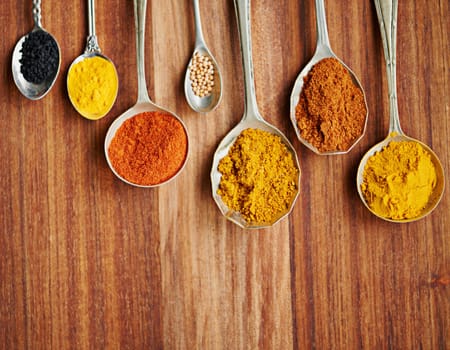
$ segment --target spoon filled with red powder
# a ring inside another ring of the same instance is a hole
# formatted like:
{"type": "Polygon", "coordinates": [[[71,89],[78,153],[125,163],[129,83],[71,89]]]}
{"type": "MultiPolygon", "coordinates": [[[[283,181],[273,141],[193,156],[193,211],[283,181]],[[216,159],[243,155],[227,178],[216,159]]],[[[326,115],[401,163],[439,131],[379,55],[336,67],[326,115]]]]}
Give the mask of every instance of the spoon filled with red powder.
{"type": "Polygon", "coordinates": [[[105,142],[105,153],[108,164],[115,175],[128,184],[140,187],[155,187],[166,183],[176,177],[184,167],[188,156],[189,146],[187,129],[179,117],[152,102],[148,95],[145,78],[144,61],[144,35],[146,8],[147,0],[134,0],[137,52],[138,96],[136,104],[121,115],[112,123],[106,135],[105,142]]]}
{"type": "Polygon", "coordinates": [[[297,77],[291,96],[290,105],[290,117],[298,138],[303,144],[317,154],[322,155],[344,154],[350,151],[353,147],[364,135],[367,122],[367,105],[363,89],[355,74],[333,53],[330,44],[327,29],[324,0],[315,0],[317,29],[317,43],[316,50],[312,58],[297,77]]]}

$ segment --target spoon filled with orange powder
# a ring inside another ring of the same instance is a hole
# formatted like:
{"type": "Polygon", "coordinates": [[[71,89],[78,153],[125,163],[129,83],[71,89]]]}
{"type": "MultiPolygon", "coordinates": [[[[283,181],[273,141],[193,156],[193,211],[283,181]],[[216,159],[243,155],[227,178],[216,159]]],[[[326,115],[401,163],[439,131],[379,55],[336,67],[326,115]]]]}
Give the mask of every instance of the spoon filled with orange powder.
{"type": "Polygon", "coordinates": [[[164,184],[173,179],[181,172],[185,165],[188,157],[189,146],[187,130],[182,120],[176,115],[159,106],[151,101],[148,94],[145,78],[144,49],[144,34],[147,0],[134,0],[136,35],[138,91],[137,103],[121,115],[112,123],[107,132],[104,145],[105,155],[109,166],[113,173],[125,183],[139,187],[155,187],[164,184]]]}

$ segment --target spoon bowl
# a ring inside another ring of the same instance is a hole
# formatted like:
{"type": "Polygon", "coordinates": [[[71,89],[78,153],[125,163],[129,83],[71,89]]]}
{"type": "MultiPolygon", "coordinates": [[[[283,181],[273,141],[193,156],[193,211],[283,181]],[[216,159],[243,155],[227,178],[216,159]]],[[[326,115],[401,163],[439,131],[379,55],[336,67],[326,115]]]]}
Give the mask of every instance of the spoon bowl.
{"type": "MultiPolygon", "coordinates": [[[[77,57],[72,63],[69,68],[67,78],[67,90],[69,91],[69,78],[73,67],[84,60],[89,59],[95,57],[99,57],[105,60],[110,63],[114,70],[115,76],[115,82],[118,82],[118,76],[116,68],[114,64],[108,57],[101,53],[101,50],[98,44],[95,27],[95,0],[88,0],[88,12],[89,34],[86,41],[86,47],[84,53],[77,57]]],[[[117,96],[118,90],[118,85],[113,98],[111,101],[109,108],[104,110],[101,114],[92,115],[85,111],[81,110],[77,104],[73,99],[73,96],[69,93],[69,98],[73,106],[79,114],[88,119],[95,120],[99,119],[105,116],[110,110],[114,104],[117,96]]]]}
{"type": "Polygon", "coordinates": [[[259,112],[257,107],[255,89],[253,77],[253,67],[251,49],[250,18],[250,0],[235,0],[234,2],[238,21],[244,77],[244,101],[245,109],[244,114],[241,120],[223,139],[219,145],[214,155],[210,177],[211,181],[213,198],[221,212],[226,218],[241,227],[246,228],[254,229],[270,227],[289,215],[294,205],[299,194],[300,180],[300,168],[295,149],[283,133],[275,127],[265,121],[259,112]],[[218,169],[219,163],[228,153],[231,147],[241,133],[248,128],[258,129],[279,136],[284,144],[292,155],[298,175],[295,180],[296,190],[295,194],[291,200],[286,211],[280,213],[269,223],[260,224],[247,222],[239,212],[230,209],[223,201],[220,195],[217,194],[222,175],[218,169]]]}
{"type": "MultiPolygon", "coordinates": [[[[149,188],[158,187],[175,179],[184,168],[187,162],[189,151],[189,140],[186,153],[183,163],[177,172],[171,177],[165,181],[152,185],[143,185],[134,183],[121,176],[116,170],[112,164],[108,152],[111,142],[119,129],[123,124],[123,123],[137,115],[144,112],[161,112],[169,114],[180,122],[187,136],[188,136],[186,125],[184,123],[177,115],[161,107],[150,101],[138,101],[137,103],[119,116],[114,121],[110,126],[106,134],[104,146],[104,150],[107,162],[111,170],[119,179],[128,184],[136,187],[145,188],[149,188]]],[[[189,137],[187,137],[188,141],[189,137]]]]}
{"type": "Polygon", "coordinates": [[[390,118],[389,133],[386,139],[372,147],[362,158],[358,168],[356,183],[359,196],[364,205],[376,216],[384,220],[397,223],[403,223],[415,221],[423,218],[430,214],[438,205],[442,197],[444,191],[445,181],[443,168],[439,159],[432,149],[425,144],[413,138],[406,136],[401,129],[398,111],[396,83],[396,40],[397,12],[398,4],[397,0],[374,0],[379,22],[386,64],[390,106],[390,118]],[[406,142],[413,142],[417,143],[429,154],[435,169],[436,175],[436,184],[426,205],[418,216],[405,219],[393,219],[382,216],[377,213],[370,208],[362,192],[363,176],[368,159],[388,145],[391,141],[406,142]]]}
{"type": "Polygon", "coordinates": [[[158,187],[171,181],[179,175],[186,165],[189,154],[189,137],[186,126],[182,120],[176,114],[165,109],[159,106],[150,100],[147,90],[145,75],[144,48],[144,34],[147,0],[133,0],[134,6],[136,33],[136,46],[138,89],[138,96],[136,104],[119,116],[114,121],[110,126],[105,136],[104,151],[107,162],[111,170],[119,179],[128,184],[136,187],[149,188],[158,187]],[[126,121],[143,112],[162,112],[172,116],[182,125],[188,142],[185,156],[183,162],[177,172],[168,179],[162,182],[152,185],[143,185],[134,183],[129,181],[120,175],[113,166],[108,151],[111,143],[117,131],[126,121]]]}
{"type": "MultiPolygon", "coordinates": [[[[70,91],[69,86],[69,78],[73,67],[85,60],[95,57],[99,57],[109,62],[114,70],[115,74],[115,81],[118,82],[118,76],[116,68],[113,62],[106,56],[99,51],[90,51],[86,49],[85,53],[77,57],[71,64],[68,70],[67,80],[66,85],[67,83],[67,90],[70,91]]],[[[109,108],[104,110],[101,114],[95,114],[89,113],[79,108],[78,104],[73,100],[73,96],[69,93],[69,98],[72,104],[72,105],[79,114],[84,117],[91,120],[97,120],[105,116],[110,111],[114,104],[117,97],[118,91],[118,85],[117,87],[114,96],[111,101],[109,108]]]]}
{"type": "Polygon", "coordinates": [[[38,100],[44,97],[50,90],[53,86],[59,73],[61,62],[61,54],[59,45],[55,38],[42,27],[41,22],[41,10],[40,6],[41,0],[37,1],[33,1],[33,11],[34,27],[31,32],[21,37],[16,44],[12,56],[12,73],[15,84],[20,92],[27,98],[31,100],[38,100]],[[41,83],[37,84],[27,81],[24,77],[21,71],[21,65],[20,61],[22,57],[21,49],[26,38],[32,33],[38,32],[39,31],[43,32],[49,35],[56,45],[58,53],[58,64],[57,69],[46,77],[41,83]]]}
{"type": "Polygon", "coordinates": [[[222,214],[229,220],[243,228],[257,229],[269,227],[277,223],[290,214],[299,194],[300,180],[300,167],[296,153],[294,148],[290,142],[282,132],[262,119],[260,116],[244,116],[243,120],[239,123],[222,139],[215,152],[213,158],[212,168],[210,176],[211,180],[213,198],[222,214]],[[280,213],[272,222],[264,224],[256,224],[247,222],[239,212],[230,209],[223,201],[221,197],[217,192],[220,184],[222,175],[218,169],[219,163],[227,154],[239,135],[248,128],[257,129],[279,136],[284,144],[292,155],[296,167],[298,171],[298,176],[296,179],[296,186],[297,190],[289,205],[288,209],[284,212],[280,213]]]}
{"type": "Polygon", "coordinates": [[[190,60],[186,71],[184,83],[184,90],[187,102],[194,111],[201,113],[206,113],[212,111],[218,107],[222,97],[222,79],[220,70],[216,61],[204,43],[196,47],[190,60]],[[192,85],[192,81],[190,77],[191,73],[191,68],[195,53],[205,57],[208,57],[214,68],[214,79],[213,77],[214,84],[211,91],[208,95],[201,97],[195,94],[192,85]]]}
{"type": "Polygon", "coordinates": [[[195,27],[195,48],[187,67],[184,82],[184,90],[186,99],[189,106],[196,112],[205,113],[212,111],[218,107],[222,97],[222,82],[221,73],[217,62],[208,48],[203,35],[201,21],[199,5],[199,0],[193,0],[195,27]],[[205,57],[212,65],[214,70],[212,90],[204,96],[197,95],[193,89],[191,77],[191,69],[195,54],[205,57]]]}
{"type": "Polygon", "coordinates": [[[407,136],[401,133],[400,134],[393,132],[387,136],[384,140],[375,145],[367,151],[361,160],[357,172],[357,187],[358,193],[363,203],[369,211],[378,217],[387,221],[399,223],[405,223],[419,220],[431,213],[438,205],[442,197],[444,189],[444,173],[442,165],[439,159],[430,147],[416,139],[407,136]],[[416,217],[407,219],[391,219],[380,215],[369,206],[362,191],[363,178],[365,169],[367,162],[375,153],[379,152],[392,141],[401,142],[414,142],[419,144],[430,156],[436,172],[436,185],[426,206],[422,211],[420,215],[416,217]]]}
{"type": "Polygon", "coordinates": [[[353,82],[363,94],[366,111],[368,111],[365,94],[361,84],[354,72],[338,57],[334,53],[331,48],[327,30],[325,10],[323,0],[315,0],[317,16],[316,14],[317,32],[317,43],[315,53],[311,59],[302,70],[295,81],[291,95],[290,102],[290,118],[299,141],[315,153],[319,155],[330,155],[345,154],[351,151],[356,144],[361,140],[365,133],[368,116],[368,112],[366,112],[365,120],[363,130],[360,136],[354,140],[351,146],[345,150],[322,152],[301,136],[300,130],[298,126],[296,115],[296,107],[298,104],[303,87],[305,78],[310,72],[313,66],[323,59],[330,58],[336,59],[349,73],[353,82]]]}

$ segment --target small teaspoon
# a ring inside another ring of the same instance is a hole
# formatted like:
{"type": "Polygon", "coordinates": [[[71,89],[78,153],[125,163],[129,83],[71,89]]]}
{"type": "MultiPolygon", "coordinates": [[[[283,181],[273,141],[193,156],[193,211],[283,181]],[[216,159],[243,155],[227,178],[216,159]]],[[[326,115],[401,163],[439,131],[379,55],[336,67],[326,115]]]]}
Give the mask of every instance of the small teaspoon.
{"type": "Polygon", "coordinates": [[[218,107],[222,97],[222,79],[220,69],[215,59],[207,46],[203,35],[201,21],[200,17],[199,0],[193,0],[195,27],[195,48],[187,67],[184,82],[185,97],[189,105],[194,111],[204,113],[212,111],[218,107]],[[191,70],[195,55],[202,56],[211,62],[214,70],[213,77],[213,82],[214,84],[210,93],[203,97],[196,94],[192,86],[193,81],[191,79],[191,70]]]}
{"type": "MultiPolygon", "coordinates": [[[[89,33],[87,39],[85,50],[83,54],[79,56],[74,60],[69,68],[67,79],[68,82],[71,73],[72,75],[72,68],[76,65],[84,60],[94,57],[99,57],[105,60],[112,66],[114,70],[115,76],[114,82],[118,82],[118,78],[116,69],[114,64],[108,57],[101,53],[101,50],[98,44],[95,27],[95,0],[88,0],[88,15],[89,33]]],[[[69,90],[69,84],[67,84],[67,88],[69,92],[69,98],[73,106],[78,112],[79,114],[88,119],[92,120],[96,120],[101,118],[107,114],[113,106],[117,96],[118,88],[118,84],[117,84],[115,93],[114,97],[110,102],[109,108],[104,111],[101,115],[92,115],[86,112],[79,109],[76,102],[73,100],[69,90]]]]}
{"type": "Polygon", "coordinates": [[[31,100],[37,100],[42,98],[50,91],[56,80],[60,69],[61,59],[60,47],[55,38],[42,27],[41,20],[41,0],[33,0],[33,8],[32,10],[34,22],[34,27],[31,32],[21,37],[15,46],[12,57],[12,71],[14,82],[21,93],[27,98],[31,100]],[[51,39],[55,42],[58,50],[58,64],[57,69],[42,82],[38,84],[33,83],[26,80],[21,71],[21,62],[22,54],[21,50],[24,42],[30,34],[38,31],[42,31],[49,35],[51,39]]]}

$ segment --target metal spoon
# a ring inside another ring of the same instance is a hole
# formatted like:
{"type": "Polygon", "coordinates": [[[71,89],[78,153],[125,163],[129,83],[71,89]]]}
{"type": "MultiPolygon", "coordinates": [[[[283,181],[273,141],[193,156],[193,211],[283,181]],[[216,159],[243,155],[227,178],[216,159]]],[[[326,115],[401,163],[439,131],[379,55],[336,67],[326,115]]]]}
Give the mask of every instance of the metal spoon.
{"type": "Polygon", "coordinates": [[[352,70],[340,59],[335,55],[331,48],[328,35],[325,10],[324,4],[324,0],[315,0],[317,33],[317,38],[316,51],[311,59],[298,76],[294,84],[293,90],[291,94],[290,103],[290,115],[293,126],[298,138],[304,145],[317,154],[322,155],[331,155],[348,153],[359,141],[363,136],[365,132],[367,121],[367,113],[366,115],[364,127],[363,131],[359,138],[355,140],[353,144],[345,151],[321,152],[314,146],[302,137],[300,133],[300,130],[297,124],[296,109],[304,83],[304,79],[308,74],[313,66],[324,58],[335,58],[345,67],[350,74],[354,83],[362,92],[364,96],[364,100],[367,110],[367,104],[364,91],[358,79],[352,70]]]}
{"type": "Polygon", "coordinates": [[[397,0],[374,0],[378,17],[385,56],[389,96],[390,116],[389,134],[386,139],[372,147],[363,157],[358,168],[357,177],[357,187],[360,198],[366,207],[375,215],[387,221],[404,223],[418,220],[428,215],[438,204],[443,195],[444,185],[444,174],[441,162],[431,148],[416,139],[406,136],[403,132],[400,125],[398,110],[396,84],[396,39],[397,17],[397,10],[398,4],[397,0]],[[436,171],[437,179],[436,186],[427,205],[419,216],[411,219],[396,220],[383,217],[374,212],[368,205],[363,195],[361,188],[363,181],[364,169],[369,158],[389,144],[392,141],[404,141],[415,142],[421,145],[430,155],[436,171]]]}
{"type": "Polygon", "coordinates": [[[112,165],[108,154],[108,150],[111,142],[117,131],[125,121],[138,114],[149,111],[158,111],[170,114],[180,122],[184,129],[189,140],[186,126],[180,118],[175,114],[159,106],[150,100],[147,90],[145,75],[145,70],[144,53],[145,45],[144,41],[145,27],[147,0],[134,0],[134,6],[136,33],[137,66],[138,88],[138,96],[136,104],[122,114],[112,123],[107,132],[105,139],[104,150],[107,162],[113,173],[120,179],[126,183],[137,187],[148,188],[157,187],[172,180],[184,169],[189,153],[189,144],[184,162],[176,174],[166,181],[155,185],[140,185],[130,182],[118,174],[112,165]]]}
{"type": "Polygon", "coordinates": [[[60,48],[55,38],[42,27],[41,20],[41,0],[33,0],[33,10],[32,8],[34,23],[34,27],[31,32],[21,37],[15,46],[12,57],[12,71],[14,82],[21,93],[27,98],[33,100],[37,100],[43,98],[51,89],[55,82],[59,72],[61,60],[60,48]],[[58,49],[58,66],[54,74],[50,74],[42,83],[36,84],[30,82],[25,79],[21,72],[21,65],[20,60],[22,57],[22,51],[21,53],[22,46],[26,38],[33,32],[36,32],[41,31],[49,34],[56,44],[58,49]]]}
{"type": "Polygon", "coordinates": [[[200,17],[199,2],[198,0],[193,0],[195,24],[195,48],[191,58],[188,64],[185,76],[184,85],[185,97],[190,107],[197,112],[207,113],[215,109],[221,101],[222,95],[222,82],[221,73],[218,64],[206,45],[203,35],[201,21],[200,17]],[[211,61],[214,68],[214,85],[210,94],[203,97],[198,96],[194,93],[190,76],[191,72],[191,66],[195,54],[207,57],[211,61]]]}
{"type": "Polygon", "coordinates": [[[264,120],[258,110],[256,99],[253,70],[251,41],[250,24],[250,0],[235,0],[234,2],[238,21],[244,77],[244,92],[245,90],[244,103],[245,107],[243,116],[241,120],[223,139],[219,145],[214,155],[211,174],[212,192],[215,201],[222,213],[228,219],[243,228],[262,228],[270,226],[276,223],[288,215],[292,209],[299,193],[300,177],[300,168],[297,156],[295,150],[289,141],[282,132],[264,120]],[[256,128],[270,133],[279,136],[292,155],[298,170],[297,188],[297,192],[290,204],[288,210],[284,213],[274,222],[270,224],[260,225],[255,225],[247,223],[239,213],[230,210],[224,203],[221,198],[217,193],[221,178],[221,174],[218,170],[218,166],[221,159],[227,155],[231,146],[242,131],[249,128],[256,128]]]}
{"type": "MultiPolygon", "coordinates": [[[[88,35],[85,49],[84,53],[76,58],[72,63],[68,71],[70,75],[72,67],[85,59],[90,58],[97,56],[102,58],[110,62],[114,69],[116,77],[116,81],[118,81],[116,68],[113,62],[106,56],[101,53],[101,50],[98,44],[95,27],[95,0],[88,0],[88,17],[89,31],[88,35]]],[[[83,116],[89,119],[93,118],[85,112],[78,110],[76,104],[72,99],[72,97],[69,93],[69,98],[74,108],[83,116]]],[[[115,100],[117,96],[117,90],[114,98],[109,109],[104,112],[101,116],[96,115],[95,119],[99,119],[108,113],[114,104],[115,100]]]]}

